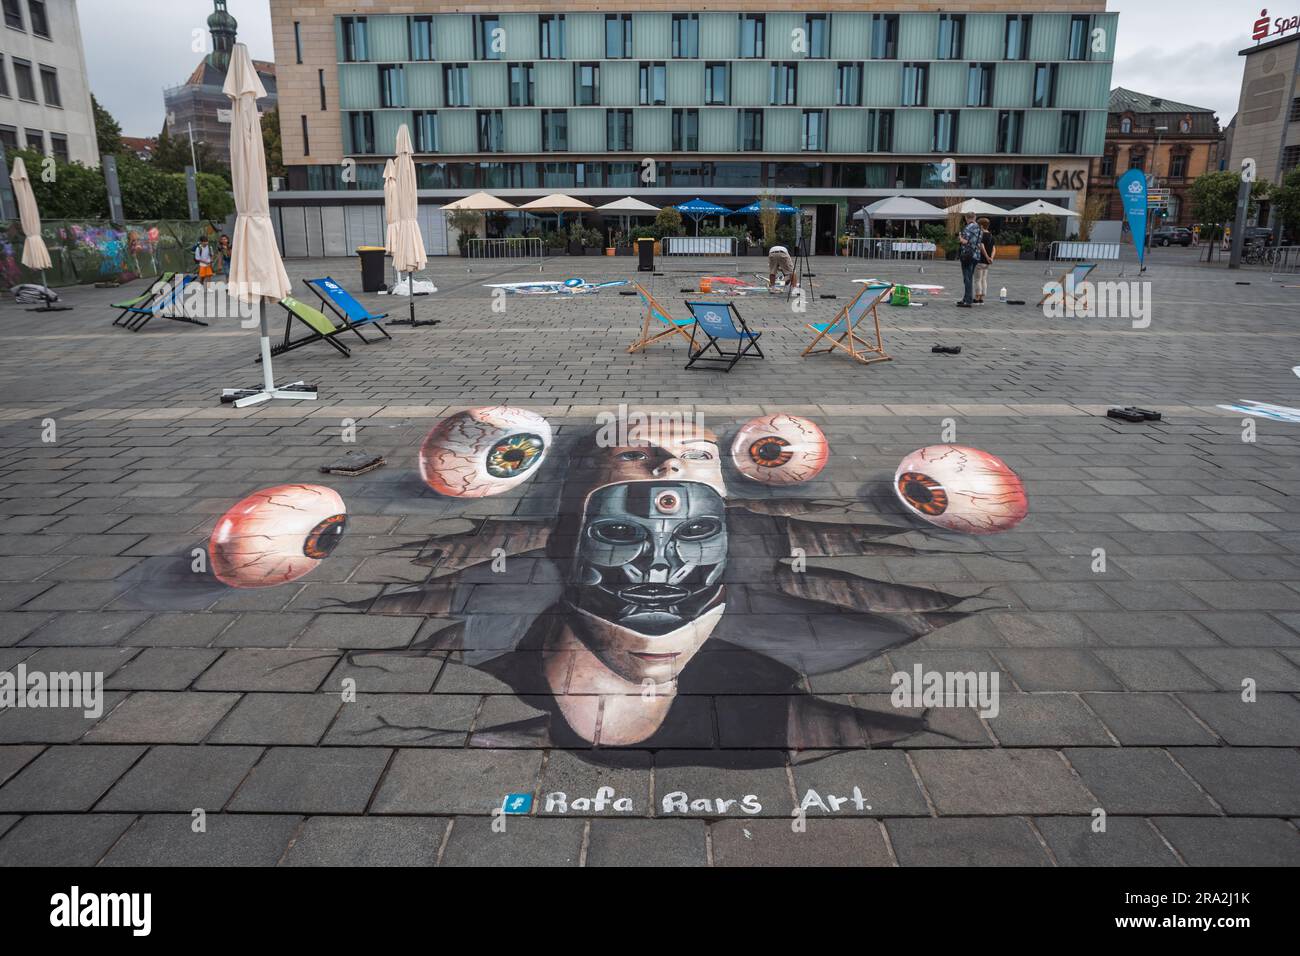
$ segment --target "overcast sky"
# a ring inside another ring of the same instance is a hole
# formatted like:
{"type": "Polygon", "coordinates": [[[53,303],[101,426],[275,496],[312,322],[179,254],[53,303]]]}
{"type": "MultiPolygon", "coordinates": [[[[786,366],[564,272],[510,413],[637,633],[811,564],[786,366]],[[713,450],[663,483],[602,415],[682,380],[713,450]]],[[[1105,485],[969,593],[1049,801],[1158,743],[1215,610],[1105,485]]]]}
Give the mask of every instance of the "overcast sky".
{"type": "MultiPolygon", "coordinates": [[[[1216,110],[1224,126],[1236,112],[1244,59],[1236,52],[1249,44],[1250,28],[1265,0],[1109,0],[1108,8],[1121,13],[1112,85],[1216,110]]],[[[212,0],[78,0],[92,91],[120,122],[126,135],[155,136],[163,124],[162,89],[185,81],[204,54],[192,49],[194,29],[206,39],[206,17],[212,12],[212,0]]],[[[228,7],[239,23],[239,38],[248,45],[253,58],[273,59],[269,10],[267,0],[230,0],[228,7]]]]}

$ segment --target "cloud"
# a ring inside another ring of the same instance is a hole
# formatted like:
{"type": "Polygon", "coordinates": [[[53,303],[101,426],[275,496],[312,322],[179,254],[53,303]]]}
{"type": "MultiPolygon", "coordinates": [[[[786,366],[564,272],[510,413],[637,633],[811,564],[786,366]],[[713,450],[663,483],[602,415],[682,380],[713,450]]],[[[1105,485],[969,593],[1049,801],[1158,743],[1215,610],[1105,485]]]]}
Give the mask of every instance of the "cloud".
{"type": "Polygon", "coordinates": [[[1239,42],[1213,43],[1201,42],[1172,49],[1165,47],[1146,47],[1117,59],[1114,66],[1112,85],[1192,105],[1214,109],[1218,114],[1221,124],[1225,127],[1237,110],[1245,57],[1238,56],[1239,42]]]}

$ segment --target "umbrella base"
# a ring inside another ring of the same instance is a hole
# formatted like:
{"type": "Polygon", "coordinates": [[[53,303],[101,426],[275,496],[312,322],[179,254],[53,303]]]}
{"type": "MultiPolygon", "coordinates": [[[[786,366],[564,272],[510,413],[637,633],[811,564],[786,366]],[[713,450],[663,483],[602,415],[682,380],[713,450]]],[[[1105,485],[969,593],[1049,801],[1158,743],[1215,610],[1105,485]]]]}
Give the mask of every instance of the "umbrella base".
{"type": "Polygon", "coordinates": [[[244,407],[276,399],[299,400],[316,400],[318,396],[315,386],[309,386],[302,382],[296,382],[267,389],[263,387],[240,389],[222,389],[221,400],[223,404],[232,404],[236,407],[244,407]]]}
{"type": "Polygon", "coordinates": [[[41,307],[25,310],[31,312],[52,312],[69,311],[73,310],[73,307],[63,306],[46,305],[41,307]]]}

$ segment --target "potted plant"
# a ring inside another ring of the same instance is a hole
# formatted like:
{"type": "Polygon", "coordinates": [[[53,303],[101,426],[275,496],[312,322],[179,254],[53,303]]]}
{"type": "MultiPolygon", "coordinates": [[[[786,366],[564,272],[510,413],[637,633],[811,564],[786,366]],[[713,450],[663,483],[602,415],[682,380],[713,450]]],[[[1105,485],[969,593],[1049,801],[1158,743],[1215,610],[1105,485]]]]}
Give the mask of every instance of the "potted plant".
{"type": "Polygon", "coordinates": [[[934,240],[938,251],[942,251],[945,259],[949,261],[954,261],[957,257],[960,244],[959,239],[954,235],[945,233],[934,240]]]}
{"type": "Polygon", "coordinates": [[[1058,227],[1056,219],[1050,215],[1042,214],[1037,214],[1029,218],[1029,227],[1035,241],[1034,252],[1034,258],[1038,260],[1050,258],[1051,243],[1057,238],[1058,227]]]}
{"type": "Polygon", "coordinates": [[[468,257],[469,240],[476,237],[480,220],[480,213],[469,210],[455,209],[448,218],[448,224],[458,232],[457,241],[459,253],[462,257],[468,257]]]}
{"type": "Polygon", "coordinates": [[[582,238],[584,254],[588,256],[600,256],[604,254],[604,247],[603,238],[599,230],[592,228],[586,228],[582,230],[582,238]]]}
{"type": "Polygon", "coordinates": [[[838,245],[838,254],[841,256],[848,256],[851,242],[851,237],[847,234],[843,234],[838,237],[837,243],[838,245]]]}
{"type": "Polygon", "coordinates": [[[1026,258],[1034,255],[1036,246],[1036,242],[1032,236],[1024,236],[1020,241],[1019,248],[1020,258],[1026,258]]]}

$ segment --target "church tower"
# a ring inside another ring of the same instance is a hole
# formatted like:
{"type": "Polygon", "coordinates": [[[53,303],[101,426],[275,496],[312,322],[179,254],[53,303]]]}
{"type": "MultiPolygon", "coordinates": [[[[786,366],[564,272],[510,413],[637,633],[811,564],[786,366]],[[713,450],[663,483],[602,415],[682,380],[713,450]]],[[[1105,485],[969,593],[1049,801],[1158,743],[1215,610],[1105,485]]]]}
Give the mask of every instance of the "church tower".
{"type": "Polygon", "coordinates": [[[213,49],[206,59],[209,64],[223,74],[227,71],[236,38],[237,30],[237,21],[227,10],[227,0],[214,0],[214,11],[206,20],[212,39],[213,49]]]}

